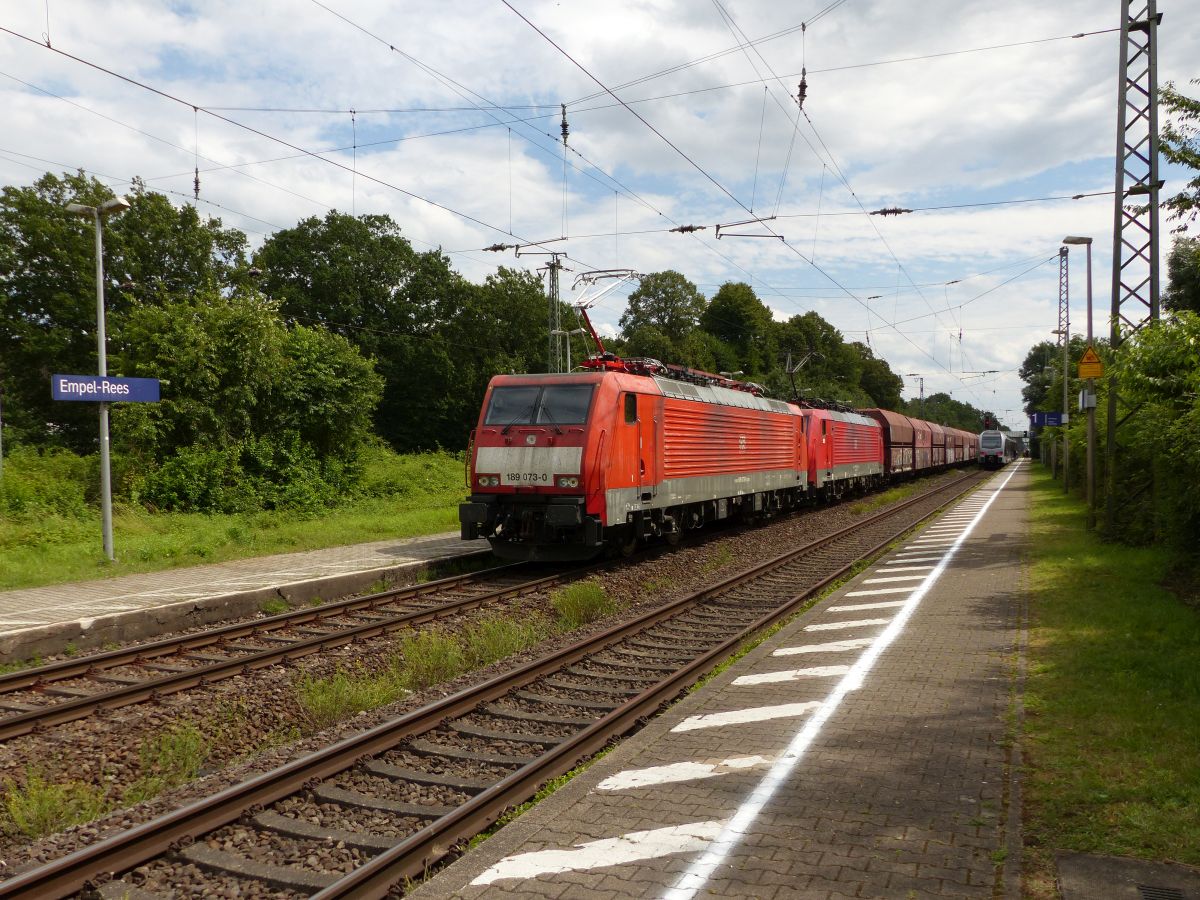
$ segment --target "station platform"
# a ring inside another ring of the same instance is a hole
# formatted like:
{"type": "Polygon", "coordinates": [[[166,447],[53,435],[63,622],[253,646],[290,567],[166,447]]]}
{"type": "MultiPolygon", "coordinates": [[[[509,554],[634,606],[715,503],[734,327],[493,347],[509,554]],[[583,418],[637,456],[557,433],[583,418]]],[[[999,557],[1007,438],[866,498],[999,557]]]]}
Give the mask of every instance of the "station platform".
{"type": "Polygon", "coordinates": [[[70,647],[77,650],[96,649],[110,642],[127,642],[259,612],[263,603],[281,599],[293,605],[319,598],[328,600],[366,590],[372,583],[397,579],[416,568],[457,557],[491,554],[482,542],[462,542],[457,531],[416,538],[388,540],[325,549],[274,555],[156,572],[4,592],[0,592],[0,663],[62,653],[70,647]]]}
{"type": "Polygon", "coordinates": [[[1010,714],[1023,644],[1025,609],[1023,555],[1028,541],[1029,463],[1020,461],[1007,467],[858,576],[547,798],[410,894],[413,898],[663,898],[1018,897],[1020,893],[1020,800],[1010,714]]]}

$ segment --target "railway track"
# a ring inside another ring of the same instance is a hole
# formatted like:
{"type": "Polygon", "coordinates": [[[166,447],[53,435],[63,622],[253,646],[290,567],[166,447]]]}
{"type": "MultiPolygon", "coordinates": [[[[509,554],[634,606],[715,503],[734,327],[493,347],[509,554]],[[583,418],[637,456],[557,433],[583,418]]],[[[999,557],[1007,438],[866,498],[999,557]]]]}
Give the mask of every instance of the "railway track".
{"type": "Polygon", "coordinates": [[[444,858],[458,843],[486,828],[507,808],[528,798],[547,780],[565,772],[668,702],[750,637],[796,611],[822,589],[983,479],[969,475],[589,638],[184,807],[0,883],[0,898],[61,897],[99,886],[112,874],[132,873],[103,889],[106,896],[162,897],[157,891],[212,891],[218,896],[382,897],[444,858]]]}
{"type": "Polygon", "coordinates": [[[301,658],[353,642],[367,640],[503,600],[546,590],[595,570],[594,566],[530,578],[530,566],[511,565],[342,600],[200,632],[0,675],[0,741],[85,718],[96,713],[146,701],[301,658]]]}

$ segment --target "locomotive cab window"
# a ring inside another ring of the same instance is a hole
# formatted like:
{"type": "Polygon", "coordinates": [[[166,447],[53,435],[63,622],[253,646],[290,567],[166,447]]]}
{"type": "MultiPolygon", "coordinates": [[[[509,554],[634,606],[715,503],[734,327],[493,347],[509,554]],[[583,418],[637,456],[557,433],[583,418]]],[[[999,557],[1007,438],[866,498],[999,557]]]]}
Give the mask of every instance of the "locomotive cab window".
{"type": "Polygon", "coordinates": [[[586,422],[594,389],[594,384],[553,384],[549,385],[519,385],[498,387],[493,390],[484,421],[485,425],[498,425],[506,427],[516,425],[578,425],[586,422]]]}
{"type": "Polygon", "coordinates": [[[633,393],[626,393],[624,396],[624,421],[628,424],[633,424],[637,422],[637,396],[633,393]]]}

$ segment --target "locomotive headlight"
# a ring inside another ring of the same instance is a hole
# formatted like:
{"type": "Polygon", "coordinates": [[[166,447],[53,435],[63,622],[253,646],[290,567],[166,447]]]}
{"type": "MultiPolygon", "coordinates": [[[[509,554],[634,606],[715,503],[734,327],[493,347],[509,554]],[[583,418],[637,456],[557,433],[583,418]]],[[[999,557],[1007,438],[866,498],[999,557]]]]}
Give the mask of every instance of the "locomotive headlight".
{"type": "Polygon", "coordinates": [[[499,477],[494,475],[480,475],[477,480],[479,485],[482,487],[495,487],[499,485],[499,477]]]}
{"type": "Polygon", "coordinates": [[[579,483],[578,477],[572,476],[560,476],[557,480],[557,485],[561,488],[574,488],[578,487],[579,483]]]}

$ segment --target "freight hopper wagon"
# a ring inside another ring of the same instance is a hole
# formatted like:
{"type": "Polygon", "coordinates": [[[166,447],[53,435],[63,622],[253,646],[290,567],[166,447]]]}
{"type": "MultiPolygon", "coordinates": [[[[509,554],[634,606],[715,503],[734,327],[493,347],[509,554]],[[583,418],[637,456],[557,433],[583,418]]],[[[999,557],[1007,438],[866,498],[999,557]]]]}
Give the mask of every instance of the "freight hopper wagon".
{"type": "MultiPolygon", "coordinates": [[[[490,383],[469,452],[470,498],[459,507],[463,539],[487,538],[498,557],[517,560],[567,560],[593,557],[608,545],[628,551],[648,537],[662,537],[673,543],[684,530],[699,528],[711,521],[776,513],[799,504],[809,491],[809,464],[804,425],[806,411],[794,405],[762,396],[760,387],[650,360],[623,360],[607,355],[587,360],[591,370],[565,374],[496,376],[490,383]]],[[[832,428],[826,436],[832,443],[842,433],[832,428]]]]}

